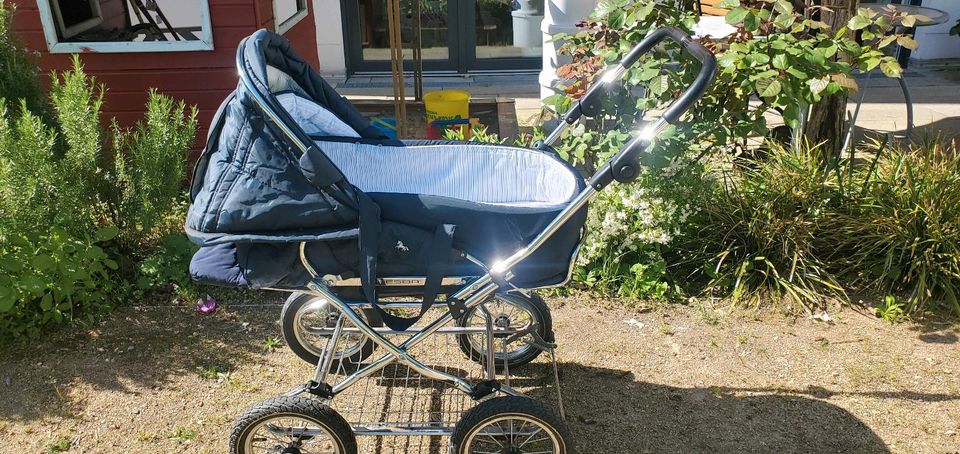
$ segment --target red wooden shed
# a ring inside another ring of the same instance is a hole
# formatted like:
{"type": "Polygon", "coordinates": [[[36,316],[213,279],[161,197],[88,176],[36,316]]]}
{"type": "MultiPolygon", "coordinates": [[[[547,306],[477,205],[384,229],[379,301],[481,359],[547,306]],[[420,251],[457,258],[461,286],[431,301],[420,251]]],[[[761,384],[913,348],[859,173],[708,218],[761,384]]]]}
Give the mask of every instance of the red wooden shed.
{"type": "Polygon", "coordinates": [[[237,86],[238,77],[235,65],[235,51],[240,40],[260,28],[275,30],[288,38],[302,56],[316,68],[318,62],[315,24],[311,2],[306,0],[158,0],[154,2],[139,0],[37,0],[33,1],[15,1],[14,27],[26,45],[39,53],[41,69],[45,72],[69,68],[72,53],[80,53],[85,70],[107,86],[103,108],[104,114],[116,117],[121,124],[129,125],[142,117],[148,89],[153,88],[198,107],[200,125],[199,138],[203,138],[212,116],[224,97],[237,86]]]}

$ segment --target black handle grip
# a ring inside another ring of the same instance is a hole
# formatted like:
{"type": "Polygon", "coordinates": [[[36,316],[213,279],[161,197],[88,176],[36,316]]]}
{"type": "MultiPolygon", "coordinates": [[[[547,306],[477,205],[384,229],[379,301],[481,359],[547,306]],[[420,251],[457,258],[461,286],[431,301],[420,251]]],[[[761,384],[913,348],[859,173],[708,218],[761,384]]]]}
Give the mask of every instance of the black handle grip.
{"type": "MultiPolygon", "coordinates": [[[[705,92],[716,72],[716,59],[711,52],[680,29],[673,27],[664,27],[651,32],[624,57],[620,64],[622,68],[627,69],[633,66],[641,57],[665,39],[671,39],[682,46],[701,63],[701,70],[694,82],[661,116],[670,123],[676,122],[705,92]]],[[[601,82],[595,83],[570,111],[564,117],[564,121],[571,124],[584,115],[592,117],[598,114],[601,107],[599,103],[607,84],[601,82]]]]}

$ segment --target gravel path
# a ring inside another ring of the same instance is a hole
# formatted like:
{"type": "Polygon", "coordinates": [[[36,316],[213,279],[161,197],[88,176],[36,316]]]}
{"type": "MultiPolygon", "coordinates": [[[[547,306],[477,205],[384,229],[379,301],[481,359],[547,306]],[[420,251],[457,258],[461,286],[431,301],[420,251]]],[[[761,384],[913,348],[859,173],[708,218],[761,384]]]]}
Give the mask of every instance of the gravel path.
{"type": "MultiPolygon", "coordinates": [[[[748,315],[691,306],[676,306],[640,313],[583,304],[584,296],[550,299],[558,338],[561,382],[568,418],[581,453],[779,452],[896,452],[957,453],[960,445],[960,328],[946,325],[891,325],[850,310],[840,310],[827,321],[791,318],[774,312],[748,315]]],[[[278,305],[258,307],[233,307],[208,317],[177,307],[123,309],[90,329],[55,334],[30,346],[2,347],[0,354],[0,452],[44,452],[62,446],[72,452],[223,452],[231,422],[246,406],[289,389],[309,378],[313,370],[282,346],[269,349],[267,339],[278,335],[278,305]]],[[[445,439],[362,439],[363,453],[441,452],[445,439]]],[[[542,358],[516,372],[516,384],[542,399],[555,400],[548,363],[542,358]]]]}

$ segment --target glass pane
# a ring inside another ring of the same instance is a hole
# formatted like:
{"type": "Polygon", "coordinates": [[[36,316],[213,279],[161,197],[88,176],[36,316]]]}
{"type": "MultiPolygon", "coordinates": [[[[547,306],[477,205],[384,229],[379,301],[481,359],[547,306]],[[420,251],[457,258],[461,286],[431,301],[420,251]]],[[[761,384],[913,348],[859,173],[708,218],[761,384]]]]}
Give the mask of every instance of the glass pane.
{"type": "Polygon", "coordinates": [[[275,0],[275,22],[278,24],[282,24],[289,20],[299,12],[306,9],[306,4],[305,0],[275,0]]]}
{"type": "MultiPolygon", "coordinates": [[[[448,0],[401,0],[401,38],[404,43],[404,59],[412,59],[411,44],[414,38],[415,15],[417,8],[416,1],[420,2],[420,24],[423,60],[445,60],[449,59],[448,38],[448,0]]],[[[386,0],[358,0],[361,31],[363,59],[367,61],[376,60],[390,60],[390,54],[386,0]]]]}
{"type": "Polygon", "coordinates": [[[199,40],[201,32],[201,9],[207,7],[195,1],[167,0],[158,0],[154,3],[138,2],[109,2],[93,0],[43,0],[49,2],[59,42],[125,42],[193,40],[199,40]]]}
{"type": "Polygon", "coordinates": [[[540,27],[543,16],[543,0],[476,0],[476,55],[478,59],[530,57],[538,57],[542,55],[542,34],[540,27]]]}

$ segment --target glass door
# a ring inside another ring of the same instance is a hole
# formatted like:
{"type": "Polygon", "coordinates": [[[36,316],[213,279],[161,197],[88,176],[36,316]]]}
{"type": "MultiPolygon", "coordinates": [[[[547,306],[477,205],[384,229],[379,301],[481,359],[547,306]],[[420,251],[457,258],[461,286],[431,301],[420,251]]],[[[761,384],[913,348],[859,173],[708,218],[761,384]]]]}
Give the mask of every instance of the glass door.
{"type": "Polygon", "coordinates": [[[525,70],[536,69],[541,66],[542,48],[542,33],[540,28],[543,17],[544,0],[470,0],[472,16],[470,21],[473,25],[470,35],[471,41],[465,49],[468,70],[525,70]]]}
{"type": "MultiPolygon", "coordinates": [[[[459,43],[460,39],[461,2],[454,0],[400,0],[401,39],[405,42],[403,52],[407,70],[412,70],[412,51],[409,47],[415,37],[416,13],[420,18],[420,37],[425,71],[458,71],[460,67],[459,43]]],[[[387,0],[343,0],[342,5],[345,22],[345,39],[350,72],[371,72],[390,71],[390,55],[387,0]]]]}
{"type": "MultiPolygon", "coordinates": [[[[407,71],[412,70],[412,56],[411,43],[415,40],[416,16],[420,18],[420,36],[425,71],[463,73],[488,70],[531,70],[541,67],[542,39],[540,24],[543,18],[543,0],[401,0],[401,36],[405,44],[404,54],[407,71]]],[[[341,0],[349,72],[390,72],[390,54],[387,15],[387,0],[341,0]]]]}

